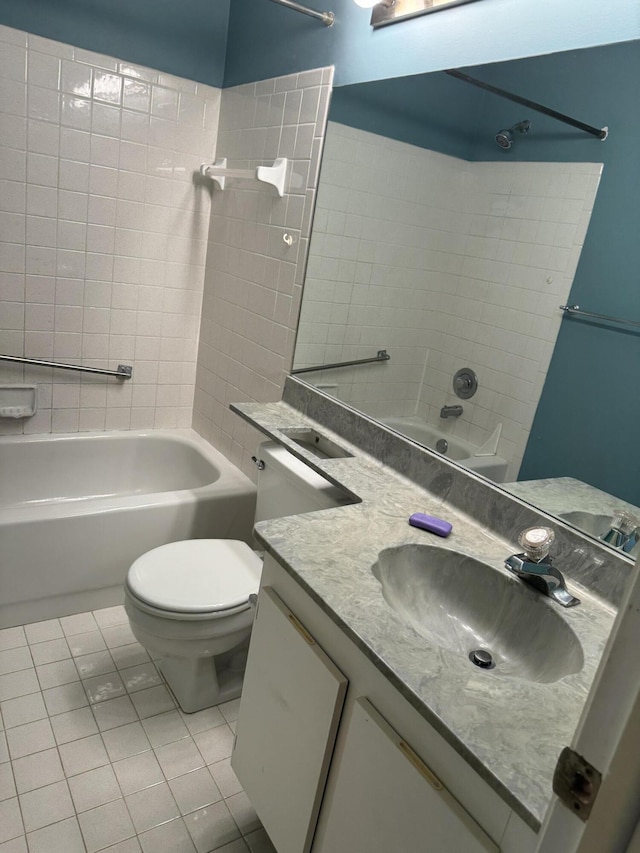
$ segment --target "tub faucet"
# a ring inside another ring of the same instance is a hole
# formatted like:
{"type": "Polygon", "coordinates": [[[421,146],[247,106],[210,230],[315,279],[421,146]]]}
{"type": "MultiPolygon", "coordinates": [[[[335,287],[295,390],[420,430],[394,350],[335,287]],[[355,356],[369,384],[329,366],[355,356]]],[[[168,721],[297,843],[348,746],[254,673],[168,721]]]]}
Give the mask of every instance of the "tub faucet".
{"type": "Polygon", "coordinates": [[[440,418],[445,419],[451,417],[460,417],[463,413],[463,407],[460,405],[444,405],[440,411],[440,418]]]}
{"type": "Polygon", "coordinates": [[[552,559],[548,552],[550,545],[554,538],[553,531],[548,528],[539,527],[526,529],[518,536],[518,542],[524,548],[524,552],[508,557],[505,562],[505,567],[519,578],[553,599],[564,607],[570,607],[579,604],[580,600],[569,593],[562,573],[552,565],[552,559]]]}

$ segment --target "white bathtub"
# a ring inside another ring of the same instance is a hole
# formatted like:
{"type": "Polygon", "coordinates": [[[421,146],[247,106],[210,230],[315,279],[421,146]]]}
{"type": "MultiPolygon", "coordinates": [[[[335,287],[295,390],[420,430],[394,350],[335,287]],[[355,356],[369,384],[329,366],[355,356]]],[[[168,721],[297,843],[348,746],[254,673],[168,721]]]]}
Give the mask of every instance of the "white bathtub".
{"type": "Polygon", "coordinates": [[[255,487],[235,466],[192,430],[150,430],[0,438],[0,628],[47,619],[122,602],[122,584],[132,561],[150,548],[187,538],[235,538],[250,541],[255,507],[255,487]]]}
{"type": "Polygon", "coordinates": [[[478,473],[497,483],[501,483],[505,480],[508,464],[507,460],[497,455],[476,455],[477,447],[450,434],[439,431],[434,427],[418,417],[413,416],[382,418],[381,423],[432,450],[436,450],[436,443],[441,439],[445,439],[448,443],[448,448],[442,455],[473,471],[478,473]]]}

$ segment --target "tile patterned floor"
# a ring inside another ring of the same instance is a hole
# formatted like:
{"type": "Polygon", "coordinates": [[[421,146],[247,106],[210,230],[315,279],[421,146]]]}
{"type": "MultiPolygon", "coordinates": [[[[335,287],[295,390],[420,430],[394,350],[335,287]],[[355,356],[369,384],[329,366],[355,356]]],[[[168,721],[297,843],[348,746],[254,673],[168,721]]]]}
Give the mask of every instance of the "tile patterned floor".
{"type": "Polygon", "coordinates": [[[276,853],[229,764],[238,700],[189,716],[178,710],[153,661],[132,635],[122,606],[0,630],[0,853],[211,853],[276,853]]]}

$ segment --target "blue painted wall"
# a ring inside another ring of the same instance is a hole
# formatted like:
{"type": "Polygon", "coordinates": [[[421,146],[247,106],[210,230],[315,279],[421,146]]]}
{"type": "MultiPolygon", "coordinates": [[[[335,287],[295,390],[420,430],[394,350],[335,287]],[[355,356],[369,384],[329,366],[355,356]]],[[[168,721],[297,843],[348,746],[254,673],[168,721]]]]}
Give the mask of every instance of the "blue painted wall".
{"type": "Polygon", "coordinates": [[[11,0],[0,0],[0,24],[31,32],[46,37],[219,87],[223,82],[230,0],[119,0],[11,0]]]}
{"type": "MultiPolygon", "coordinates": [[[[591,311],[640,320],[640,288],[637,283],[640,255],[637,227],[640,220],[640,159],[636,153],[640,136],[640,111],[637,106],[637,86],[640,79],[640,41],[468,69],[469,74],[597,126],[609,125],[610,135],[605,142],[439,73],[412,78],[354,85],[335,90],[330,118],[356,127],[473,160],[567,161],[596,161],[605,165],[585,244],[569,300],[591,311]],[[533,128],[506,153],[496,146],[493,137],[497,131],[527,117],[533,128]]],[[[562,325],[520,473],[520,479],[573,476],[640,506],[640,466],[636,460],[640,406],[637,378],[640,367],[640,332],[616,326],[566,319],[562,325]]]]}
{"type": "Polygon", "coordinates": [[[356,6],[353,0],[308,0],[308,5],[320,10],[331,9],[336,13],[336,23],[329,29],[317,21],[264,0],[233,0],[231,7],[225,81],[225,87],[323,65],[336,64],[336,83],[343,84],[515,58],[637,38],[640,34],[640,7],[636,0],[617,0],[613,3],[604,3],[600,0],[483,0],[392,25],[374,31],[369,25],[370,11],[356,6]]]}

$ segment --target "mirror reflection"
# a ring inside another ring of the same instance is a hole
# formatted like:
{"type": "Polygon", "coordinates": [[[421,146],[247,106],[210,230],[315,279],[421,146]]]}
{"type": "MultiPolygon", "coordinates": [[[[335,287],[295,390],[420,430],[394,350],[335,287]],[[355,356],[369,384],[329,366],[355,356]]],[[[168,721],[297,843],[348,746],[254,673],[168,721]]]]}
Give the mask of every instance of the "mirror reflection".
{"type": "Polygon", "coordinates": [[[634,85],[640,71],[637,41],[462,70],[466,74],[599,128],[610,128],[605,140],[443,72],[337,88],[333,93],[293,370],[371,358],[370,363],[300,373],[300,377],[389,426],[506,487],[518,495],[632,555],[640,535],[640,482],[634,451],[640,405],[633,378],[640,365],[640,291],[635,283],[640,255],[634,224],[638,219],[638,159],[634,151],[640,128],[634,85]],[[563,313],[558,306],[569,304],[627,322],[619,323],[563,313]]]}

